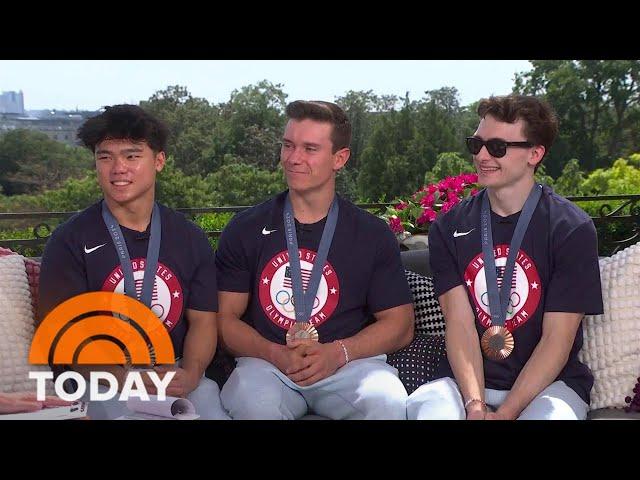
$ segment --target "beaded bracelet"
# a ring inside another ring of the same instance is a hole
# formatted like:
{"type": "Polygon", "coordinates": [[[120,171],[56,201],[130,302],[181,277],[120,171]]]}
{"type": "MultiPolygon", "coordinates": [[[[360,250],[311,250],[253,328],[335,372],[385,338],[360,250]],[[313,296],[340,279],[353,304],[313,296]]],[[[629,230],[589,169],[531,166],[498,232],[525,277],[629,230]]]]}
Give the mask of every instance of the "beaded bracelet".
{"type": "Polygon", "coordinates": [[[485,410],[487,407],[486,403],[483,400],[475,398],[471,398],[465,402],[464,407],[465,410],[472,404],[476,402],[480,402],[485,410]]]}
{"type": "Polygon", "coordinates": [[[336,340],[336,341],[341,347],[344,353],[345,359],[345,366],[349,361],[349,357],[347,349],[342,340],[336,340]]]}

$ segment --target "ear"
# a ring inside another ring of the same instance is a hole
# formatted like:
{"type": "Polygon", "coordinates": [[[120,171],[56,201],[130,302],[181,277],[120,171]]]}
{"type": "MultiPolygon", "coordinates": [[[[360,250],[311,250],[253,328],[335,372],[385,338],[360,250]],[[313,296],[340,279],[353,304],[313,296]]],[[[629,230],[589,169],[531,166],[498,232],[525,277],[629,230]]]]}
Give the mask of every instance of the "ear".
{"type": "Polygon", "coordinates": [[[166,159],[165,153],[163,151],[156,153],[155,160],[155,171],[159,173],[163,169],[165,165],[166,159]]]}
{"type": "Polygon", "coordinates": [[[531,155],[528,161],[529,165],[534,167],[539,164],[542,160],[545,154],[546,150],[543,145],[537,145],[532,148],[531,155]]]}
{"type": "Polygon", "coordinates": [[[333,156],[334,161],[333,162],[333,170],[337,172],[339,170],[344,167],[350,157],[350,148],[344,148],[337,151],[333,156]]]}

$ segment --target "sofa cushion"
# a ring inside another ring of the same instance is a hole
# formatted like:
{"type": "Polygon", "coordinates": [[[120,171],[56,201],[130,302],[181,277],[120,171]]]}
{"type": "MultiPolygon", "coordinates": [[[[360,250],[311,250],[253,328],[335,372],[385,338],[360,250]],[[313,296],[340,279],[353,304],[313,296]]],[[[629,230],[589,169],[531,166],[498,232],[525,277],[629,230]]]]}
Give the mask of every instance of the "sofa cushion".
{"type": "Polygon", "coordinates": [[[640,277],[640,242],[619,252],[613,256],[600,259],[600,269],[604,309],[604,315],[586,316],[583,322],[584,344],[578,358],[589,366],[594,376],[594,385],[591,395],[591,409],[607,407],[626,407],[633,400],[633,409],[640,410],[640,389],[634,386],[640,373],[640,296],[638,292],[638,281],[640,277]]]}
{"type": "MultiPolygon", "coordinates": [[[[29,379],[29,371],[44,371],[49,370],[49,366],[37,366],[28,364],[28,356],[32,338],[35,330],[34,323],[34,304],[27,273],[25,260],[22,256],[3,250],[0,254],[0,317],[0,381],[0,392],[11,392],[35,391],[35,380],[29,379]]],[[[53,384],[48,381],[47,390],[49,394],[53,392],[53,384]]]]}
{"type": "Polygon", "coordinates": [[[388,356],[387,362],[398,370],[400,378],[409,394],[423,384],[435,379],[436,369],[445,354],[445,346],[444,337],[445,325],[444,318],[437,299],[435,298],[432,279],[409,270],[404,271],[414,299],[415,329],[415,337],[410,345],[388,356]]]}
{"type": "Polygon", "coordinates": [[[435,296],[432,278],[420,275],[412,271],[406,270],[404,271],[414,299],[414,308],[416,333],[428,335],[444,335],[445,329],[445,321],[438,300],[435,296]]]}
{"type": "Polygon", "coordinates": [[[405,387],[409,395],[420,386],[430,381],[435,380],[436,369],[443,358],[445,354],[445,344],[443,335],[428,335],[420,333],[416,333],[414,339],[410,345],[392,354],[388,355],[387,362],[398,370],[400,379],[405,387]]]}

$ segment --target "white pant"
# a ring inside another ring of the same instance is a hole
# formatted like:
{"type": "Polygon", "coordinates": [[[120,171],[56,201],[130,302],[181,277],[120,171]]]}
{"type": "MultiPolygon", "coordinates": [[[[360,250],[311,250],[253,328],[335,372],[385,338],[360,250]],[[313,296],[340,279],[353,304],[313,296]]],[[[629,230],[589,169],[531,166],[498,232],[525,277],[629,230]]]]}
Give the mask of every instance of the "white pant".
{"type": "Polygon", "coordinates": [[[398,377],[398,371],[386,363],[386,354],[373,357],[355,360],[338,369],[334,374],[307,387],[301,387],[293,382],[275,366],[265,360],[249,357],[241,357],[237,359],[237,366],[223,387],[220,397],[223,405],[233,419],[298,419],[307,413],[309,408],[316,414],[333,419],[406,419],[406,406],[407,392],[398,377]]]}
{"type": "MultiPolygon", "coordinates": [[[[197,387],[186,397],[194,406],[197,414],[199,414],[201,420],[229,420],[230,418],[223,409],[220,402],[219,389],[218,385],[212,380],[203,376],[197,387]]],[[[119,393],[113,399],[105,401],[90,401],[88,389],[87,392],[82,400],[89,401],[87,414],[90,419],[95,420],[111,420],[131,413],[126,406],[126,402],[118,400],[119,393]]],[[[109,389],[106,385],[99,385],[99,390],[102,394],[109,389]]]]}
{"type": "MultiPolygon", "coordinates": [[[[466,416],[462,397],[457,384],[453,378],[447,377],[424,384],[412,393],[407,400],[407,419],[430,420],[464,420],[466,416]]],[[[520,414],[517,420],[582,420],[586,419],[589,407],[575,391],[569,387],[562,381],[556,381],[540,392],[520,414]]],[[[485,393],[485,402],[492,407],[497,408],[504,402],[509,392],[508,390],[496,390],[486,388],[485,393]]]]}

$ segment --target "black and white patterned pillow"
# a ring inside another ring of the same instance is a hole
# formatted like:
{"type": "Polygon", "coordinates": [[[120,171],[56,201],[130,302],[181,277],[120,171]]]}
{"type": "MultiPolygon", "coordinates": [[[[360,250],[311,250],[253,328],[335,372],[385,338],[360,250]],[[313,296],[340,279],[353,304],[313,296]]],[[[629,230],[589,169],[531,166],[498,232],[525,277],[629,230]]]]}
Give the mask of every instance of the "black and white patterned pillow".
{"type": "Polygon", "coordinates": [[[435,295],[432,279],[405,269],[405,275],[413,295],[414,299],[415,326],[416,332],[427,335],[444,335],[445,329],[445,321],[438,301],[435,295]]]}
{"type": "Polygon", "coordinates": [[[445,340],[443,335],[428,335],[420,333],[416,333],[413,342],[406,347],[392,354],[388,355],[387,362],[398,370],[399,376],[409,395],[419,387],[428,382],[436,379],[436,369],[445,355],[445,340]]]}

